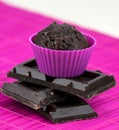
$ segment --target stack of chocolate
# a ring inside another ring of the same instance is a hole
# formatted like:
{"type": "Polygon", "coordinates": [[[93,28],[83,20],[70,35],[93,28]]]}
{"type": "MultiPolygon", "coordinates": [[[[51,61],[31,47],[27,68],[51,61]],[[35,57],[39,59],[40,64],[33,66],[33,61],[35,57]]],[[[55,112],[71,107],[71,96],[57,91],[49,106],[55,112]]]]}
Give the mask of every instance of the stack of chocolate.
{"type": "Polygon", "coordinates": [[[48,119],[54,123],[70,121],[75,120],[87,119],[97,117],[97,113],[92,109],[90,105],[82,99],[89,99],[106,90],[114,86],[115,85],[115,81],[113,76],[106,75],[99,71],[84,71],[87,64],[93,48],[95,45],[95,40],[90,36],[86,34],[83,34],[74,27],[67,24],[58,24],[54,22],[43,30],[38,33],[33,35],[30,39],[30,42],[34,53],[35,59],[30,60],[15,67],[8,73],[8,77],[16,78],[19,81],[12,83],[4,83],[4,84],[1,90],[3,93],[20,102],[34,109],[43,116],[48,119]],[[68,78],[62,78],[63,77],[70,77],[68,78]],[[59,76],[60,78],[55,78],[59,76]],[[43,73],[39,72],[42,71],[43,73]]]}
{"type": "Polygon", "coordinates": [[[8,77],[10,77],[18,79],[18,81],[13,83],[4,83],[3,87],[1,89],[2,92],[8,96],[30,107],[34,109],[44,117],[48,119],[54,123],[64,122],[68,121],[75,120],[87,119],[97,117],[97,113],[92,109],[90,105],[86,103],[83,99],[90,99],[98,94],[107,90],[115,85],[115,81],[113,76],[106,75],[99,71],[90,71],[86,70],[83,74],[74,78],[57,78],[48,76],[40,72],[39,71],[37,67],[35,59],[33,59],[21,64],[20,64],[15,67],[8,73],[8,77]]]}

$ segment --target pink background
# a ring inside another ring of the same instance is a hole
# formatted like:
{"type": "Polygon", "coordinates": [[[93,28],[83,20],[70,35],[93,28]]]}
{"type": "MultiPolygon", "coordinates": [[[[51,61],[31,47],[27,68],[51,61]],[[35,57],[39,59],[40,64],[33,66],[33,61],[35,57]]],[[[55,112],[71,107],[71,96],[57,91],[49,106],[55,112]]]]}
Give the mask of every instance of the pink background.
{"type": "MultiPolygon", "coordinates": [[[[89,103],[99,115],[97,119],[93,119],[81,121],[75,121],[66,123],[58,124],[53,124],[46,120],[33,110],[7,97],[0,93],[0,130],[39,130],[39,129],[46,130],[63,130],[67,129],[71,130],[75,129],[76,130],[98,130],[96,129],[103,130],[119,130],[119,84],[118,86],[119,80],[119,63],[118,59],[119,55],[119,39],[114,38],[110,36],[103,34],[77,26],[78,29],[83,32],[92,35],[97,40],[97,44],[94,50],[88,65],[88,69],[96,70],[100,70],[108,74],[114,74],[117,84],[115,87],[97,96],[89,101],[89,103]]],[[[30,46],[28,39],[30,35],[42,29],[52,22],[55,19],[38,14],[36,14],[8,6],[0,2],[0,88],[4,82],[11,82],[15,80],[6,77],[6,73],[12,68],[19,63],[20,63],[33,57],[33,53],[30,46]]],[[[60,22],[62,21],[56,20],[60,22]]]]}

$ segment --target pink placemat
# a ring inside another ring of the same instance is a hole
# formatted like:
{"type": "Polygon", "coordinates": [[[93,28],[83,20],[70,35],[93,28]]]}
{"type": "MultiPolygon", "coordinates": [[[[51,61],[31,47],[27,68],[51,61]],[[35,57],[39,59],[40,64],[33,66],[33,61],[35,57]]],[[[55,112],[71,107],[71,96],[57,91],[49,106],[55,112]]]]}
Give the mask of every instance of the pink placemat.
{"type": "MultiPolygon", "coordinates": [[[[83,32],[94,36],[97,41],[97,45],[93,53],[90,61],[87,68],[94,70],[100,70],[108,74],[113,74],[118,84],[113,88],[97,96],[89,101],[89,103],[99,115],[97,119],[93,119],[81,121],[75,121],[66,123],[58,124],[53,124],[48,121],[39,115],[33,110],[7,97],[0,93],[0,130],[40,130],[38,129],[47,130],[67,130],[65,129],[72,130],[119,130],[119,84],[118,86],[119,80],[119,59],[118,61],[119,53],[119,39],[114,38],[110,36],[103,34],[77,26],[78,29],[83,32]]],[[[52,22],[55,19],[41,15],[14,8],[0,2],[0,88],[4,82],[13,82],[13,79],[7,78],[6,74],[11,68],[20,63],[33,57],[33,55],[28,39],[30,35],[40,30],[52,22]]]]}

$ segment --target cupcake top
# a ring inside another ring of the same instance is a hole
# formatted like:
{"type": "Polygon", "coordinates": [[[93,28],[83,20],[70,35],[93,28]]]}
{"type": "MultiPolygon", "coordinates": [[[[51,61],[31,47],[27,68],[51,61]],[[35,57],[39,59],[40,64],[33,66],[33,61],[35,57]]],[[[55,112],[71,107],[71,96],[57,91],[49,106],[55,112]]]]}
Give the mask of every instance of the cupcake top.
{"type": "Polygon", "coordinates": [[[77,30],[76,29],[74,26],[70,26],[70,25],[65,23],[63,24],[58,24],[55,22],[54,22],[51,24],[43,30],[37,33],[35,37],[33,38],[33,42],[38,45],[42,47],[58,50],[73,50],[84,49],[89,47],[89,44],[83,35],[82,33],[77,30]]]}

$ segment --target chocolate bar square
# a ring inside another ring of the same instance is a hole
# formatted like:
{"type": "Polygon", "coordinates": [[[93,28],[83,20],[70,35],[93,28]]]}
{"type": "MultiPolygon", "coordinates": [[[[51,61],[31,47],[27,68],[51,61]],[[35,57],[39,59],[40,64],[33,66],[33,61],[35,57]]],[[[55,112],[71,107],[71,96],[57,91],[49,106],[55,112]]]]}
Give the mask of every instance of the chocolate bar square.
{"type": "Polygon", "coordinates": [[[44,108],[38,110],[39,113],[46,118],[50,120],[50,121],[54,123],[65,122],[75,120],[81,120],[93,118],[97,117],[97,113],[95,112],[94,111],[87,103],[78,97],[76,96],[71,96],[62,101],[56,102],[52,103],[48,105],[44,108]]]}
{"type": "Polygon", "coordinates": [[[10,77],[16,78],[22,81],[29,82],[41,85],[46,86],[50,88],[66,92],[83,98],[89,99],[97,95],[98,94],[103,92],[113,87],[115,84],[116,83],[113,76],[111,75],[107,75],[99,71],[91,71],[87,70],[81,75],[76,77],[70,78],[57,78],[48,76],[40,72],[37,67],[36,61],[33,59],[18,65],[11,70],[8,74],[9,78],[10,77]]]}
{"type": "Polygon", "coordinates": [[[13,83],[4,83],[2,88],[1,89],[2,92],[7,95],[24,104],[34,109],[38,109],[49,104],[53,102],[56,102],[58,99],[58,101],[63,100],[68,96],[69,96],[68,94],[60,91],[55,90],[39,85],[31,83],[21,82],[15,82],[13,83]]]}

